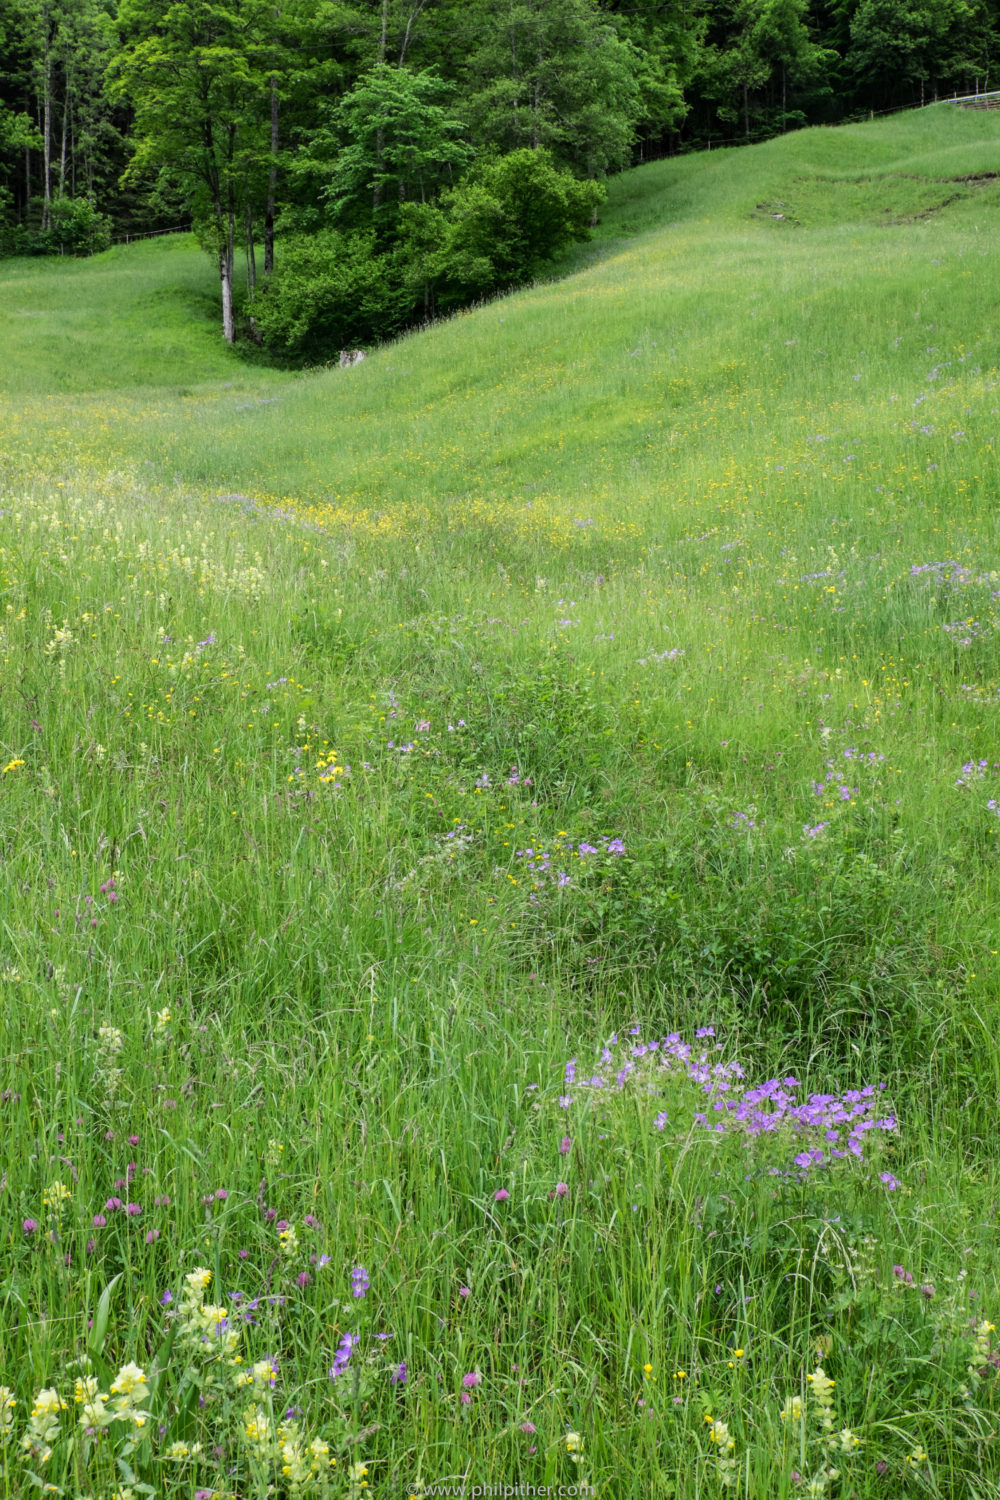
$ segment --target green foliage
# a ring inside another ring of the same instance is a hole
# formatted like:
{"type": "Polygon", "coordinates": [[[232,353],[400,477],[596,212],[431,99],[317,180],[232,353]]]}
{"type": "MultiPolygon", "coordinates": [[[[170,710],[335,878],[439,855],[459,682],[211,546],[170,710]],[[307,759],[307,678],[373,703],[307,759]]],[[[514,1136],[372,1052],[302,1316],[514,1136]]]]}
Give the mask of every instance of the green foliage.
{"type": "Polygon", "coordinates": [[[548,152],[523,148],[486,163],[444,198],[445,213],[450,220],[443,271],[447,279],[451,258],[458,267],[468,263],[489,265],[490,289],[507,288],[531,276],[575,241],[585,240],[607,191],[594,180],[581,181],[558,169],[548,152]]]}
{"type": "Polygon", "coordinates": [[[408,261],[412,284],[428,290],[426,306],[447,309],[516,285],[537,274],[574,241],[586,240],[606,193],[602,185],[592,181],[580,181],[557,168],[546,151],[522,149],[485,163],[468,175],[458,187],[443,194],[439,207],[409,206],[402,215],[402,250],[408,261]]]}
{"type": "Polygon", "coordinates": [[[636,80],[637,62],[634,50],[592,0],[504,0],[491,8],[491,23],[483,27],[462,71],[466,111],[475,139],[506,153],[522,148],[546,147],[558,161],[584,176],[596,176],[623,167],[628,161],[642,97],[636,80]]]}
{"type": "MultiPolygon", "coordinates": [[[[331,358],[339,350],[392,337],[407,325],[438,311],[452,310],[530,279],[575,240],[588,238],[591,220],[606,193],[599,183],[581,182],[556,168],[546,152],[525,149],[483,164],[435,203],[397,202],[393,212],[399,228],[396,243],[380,251],[374,230],[344,234],[332,231],[284,238],[278,273],[254,303],[253,316],[268,348],[299,358],[331,358]]],[[[378,223],[378,216],[367,203],[367,214],[378,223]]]]}
{"type": "Polygon", "coordinates": [[[367,345],[396,334],[405,324],[412,300],[393,278],[393,260],[376,252],[372,232],[347,234],[327,229],[314,234],[286,240],[282,245],[280,273],[270,281],[254,303],[254,316],[268,348],[283,356],[319,360],[335,357],[340,349],[367,345]]]}
{"type": "Polygon", "coordinates": [[[464,171],[473,154],[463,135],[462,121],[448,114],[443,102],[455,89],[430,72],[413,73],[381,64],[360,78],[332,112],[331,140],[340,145],[325,171],[316,163],[315,152],[322,149],[323,137],[313,140],[311,157],[303,160],[296,169],[330,180],[320,191],[337,223],[373,225],[381,238],[393,232],[402,206],[409,201],[425,202],[464,171]]]}
{"type": "Polygon", "coordinates": [[[932,4],[920,4],[910,0],[859,0],[850,20],[851,46],[846,58],[847,69],[860,84],[882,86],[886,100],[895,98],[954,72],[956,62],[964,56],[963,44],[973,23],[975,8],[968,0],[937,0],[932,4]]]}
{"type": "Polygon", "coordinates": [[[83,198],[66,198],[52,199],[48,213],[48,226],[21,224],[8,220],[6,225],[0,223],[0,252],[10,255],[39,255],[54,254],[91,255],[107,249],[111,244],[112,222],[109,216],[99,212],[91,200],[83,198]]]}

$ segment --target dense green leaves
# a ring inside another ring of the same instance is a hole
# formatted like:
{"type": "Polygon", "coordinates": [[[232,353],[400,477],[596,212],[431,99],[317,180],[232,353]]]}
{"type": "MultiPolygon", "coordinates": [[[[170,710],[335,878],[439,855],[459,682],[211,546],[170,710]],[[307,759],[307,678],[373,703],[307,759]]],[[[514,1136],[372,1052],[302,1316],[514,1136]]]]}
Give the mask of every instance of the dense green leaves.
{"type": "Polygon", "coordinates": [[[238,337],[237,261],[245,259],[250,328],[273,324],[278,297],[257,287],[258,250],[263,241],[263,276],[298,280],[317,259],[296,245],[295,235],[319,233],[326,262],[354,262],[363,242],[392,262],[371,274],[395,287],[380,328],[462,304],[531,276],[576,229],[576,207],[551,239],[551,205],[528,208],[553,166],[595,182],[642,156],[724,141],[759,139],[801,126],[990,87],[1000,40],[1000,18],[989,0],[482,0],[7,0],[0,25],[0,251],[92,252],[119,232],[192,224],[219,267],[224,337],[238,337]]]}
{"type": "Polygon", "coordinates": [[[408,324],[519,284],[534,275],[571,240],[583,238],[605,191],[599,183],[579,180],[556,167],[546,152],[522,149],[482,165],[434,204],[413,199],[397,206],[397,236],[381,246],[375,234],[380,204],[368,205],[369,227],[344,234],[333,230],[291,237],[284,246],[279,273],[255,302],[254,321],[269,349],[296,358],[330,359],[341,349],[392,336],[408,324]]]}
{"type": "Polygon", "coordinates": [[[463,122],[450,113],[443,100],[455,90],[430,71],[413,73],[381,63],[362,76],[334,111],[330,129],[316,133],[312,157],[299,168],[327,179],[319,194],[339,223],[371,223],[386,232],[395,225],[402,204],[410,200],[425,201],[458,176],[472,158],[472,149],[463,138],[463,122]],[[334,149],[328,164],[322,161],[323,146],[334,149]]]}

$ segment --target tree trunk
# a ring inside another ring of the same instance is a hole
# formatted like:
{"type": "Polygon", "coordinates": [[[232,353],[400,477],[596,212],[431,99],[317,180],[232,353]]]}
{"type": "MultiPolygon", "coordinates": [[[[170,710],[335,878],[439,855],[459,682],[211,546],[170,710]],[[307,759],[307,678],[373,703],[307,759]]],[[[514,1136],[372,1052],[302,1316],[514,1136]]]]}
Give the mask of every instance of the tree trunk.
{"type": "Polygon", "coordinates": [[[750,135],[749,108],[749,100],[748,85],[744,82],[743,90],[745,125],[745,131],[748,142],[750,135]]]}
{"type": "Polygon", "coordinates": [[[782,65],[782,131],[787,131],[787,69],[784,63],[782,65]]]}
{"type": "Polygon", "coordinates": [[[427,0],[415,0],[411,7],[400,52],[398,67],[403,68],[410,43],[413,23],[421,15],[427,0]]]}
{"type": "Polygon", "coordinates": [[[42,229],[50,228],[51,179],[51,81],[52,75],[48,15],[47,5],[43,10],[44,42],[43,83],[43,206],[42,229]]]}
{"type": "Polygon", "coordinates": [[[273,273],[274,261],[274,222],[277,170],[276,156],[279,142],[279,105],[276,78],[272,73],[270,81],[271,134],[270,138],[271,154],[264,228],[264,276],[269,276],[273,273]]]}
{"type": "Polygon", "coordinates": [[[219,260],[222,303],[223,334],[226,342],[231,345],[235,337],[233,302],[234,215],[231,210],[227,217],[227,233],[225,241],[220,251],[219,260]]]}
{"type": "Polygon", "coordinates": [[[252,300],[256,287],[256,270],[253,213],[249,204],[247,208],[246,229],[247,286],[248,296],[252,300]]]}
{"type": "Polygon", "coordinates": [[[64,197],[65,187],[67,152],[69,107],[69,86],[68,83],[64,99],[59,172],[59,186],[58,197],[64,197]]]}

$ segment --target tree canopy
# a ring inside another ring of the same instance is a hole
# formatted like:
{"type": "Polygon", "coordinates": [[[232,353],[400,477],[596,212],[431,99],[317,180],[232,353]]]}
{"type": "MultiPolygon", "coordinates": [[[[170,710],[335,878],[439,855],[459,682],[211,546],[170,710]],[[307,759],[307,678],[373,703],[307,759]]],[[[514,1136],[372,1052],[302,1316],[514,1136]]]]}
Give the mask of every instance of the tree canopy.
{"type": "Polygon", "coordinates": [[[281,271],[276,235],[301,269],[317,256],[294,248],[296,236],[311,234],[344,259],[345,277],[362,252],[395,259],[374,277],[413,290],[422,313],[532,273],[552,248],[512,249],[514,169],[528,182],[592,183],[644,156],[737,139],[756,139],[797,127],[989,88],[996,80],[1000,15],[992,0],[252,0],[7,0],[0,13],[0,253],[92,252],[119,235],[192,225],[219,266],[224,336],[260,332],[241,304],[257,298],[257,249],[262,244],[264,281],[281,271]],[[245,292],[236,287],[237,259],[247,266],[245,292]]]}

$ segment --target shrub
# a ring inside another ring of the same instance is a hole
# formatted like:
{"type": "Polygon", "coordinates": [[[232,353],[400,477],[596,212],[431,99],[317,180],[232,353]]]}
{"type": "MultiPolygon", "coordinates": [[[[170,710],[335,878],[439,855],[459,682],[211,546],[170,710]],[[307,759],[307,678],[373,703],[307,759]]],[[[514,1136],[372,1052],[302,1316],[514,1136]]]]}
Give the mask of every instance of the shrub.
{"type": "Polygon", "coordinates": [[[297,237],[282,244],[281,271],[260,293],[253,308],[266,347],[283,356],[326,358],[340,349],[365,344],[398,332],[406,323],[411,297],[393,278],[391,260],[376,254],[372,232],[345,234],[326,229],[308,237],[297,237]]]}
{"type": "MultiPolygon", "coordinates": [[[[109,216],[100,213],[90,199],[63,197],[53,200],[50,206],[50,226],[44,229],[38,222],[0,225],[0,252],[17,255],[39,255],[54,254],[91,255],[107,249],[111,243],[112,222],[109,216]]],[[[0,214],[4,206],[0,200],[0,214]]]]}
{"type": "Polygon", "coordinates": [[[330,230],[284,240],[279,271],[252,309],[266,347],[285,356],[327,359],[339,349],[388,338],[439,309],[453,309],[528,280],[572,240],[586,238],[590,221],[605,193],[600,183],[579,181],[556,167],[546,152],[523,149],[489,162],[434,203],[405,203],[399,213],[400,239],[387,249],[378,249],[374,230],[346,233],[330,230]]]}

